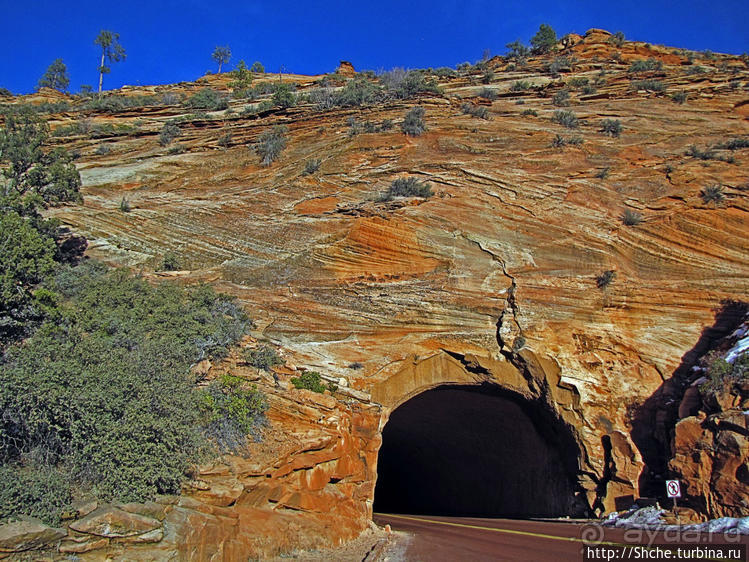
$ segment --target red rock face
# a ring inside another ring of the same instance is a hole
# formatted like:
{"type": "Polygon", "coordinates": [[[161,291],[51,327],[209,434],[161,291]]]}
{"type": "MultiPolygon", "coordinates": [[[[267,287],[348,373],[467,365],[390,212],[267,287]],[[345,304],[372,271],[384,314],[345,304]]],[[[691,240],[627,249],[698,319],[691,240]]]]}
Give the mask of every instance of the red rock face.
{"type": "MultiPolygon", "coordinates": [[[[56,141],[79,152],[85,205],[53,210],[53,214],[90,239],[89,254],[112,264],[153,269],[168,249],[177,252],[185,271],[152,275],[188,283],[206,281],[238,297],[256,322],[258,336],[282,345],[291,363],[349,379],[348,398],[326,400],[271,387],[273,432],[258,460],[233,459],[181,498],[170,514],[183,537],[164,536],[195,559],[221,548],[269,552],[348,539],[364,528],[370,515],[380,431],[391,411],[411,396],[443,384],[490,382],[532,400],[541,400],[575,437],[582,492],[591,508],[608,511],[642,491],[651,470],[667,471],[671,426],[652,405],[654,399],[681,401],[664,386],[709,325],[721,301],[746,299],[749,289],[747,173],[749,150],[715,147],[729,139],[747,137],[746,65],[739,57],[697,58],[663,47],[628,42],[618,49],[605,32],[591,31],[558,54],[578,59],[558,79],[546,70],[554,58],[530,58],[527,67],[506,71],[508,61],[493,58],[495,102],[478,97],[484,86],[478,73],[441,80],[443,92],[361,108],[318,109],[312,102],[249,116],[241,114],[248,102],[233,98],[230,113],[195,115],[177,103],[91,116],[91,124],[131,125],[131,132],[107,136],[71,135],[56,141]],[[249,148],[261,132],[278,123],[288,126],[288,146],[277,161],[266,168],[249,148]],[[414,175],[431,183],[434,196],[383,201],[379,198],[395,178],[414,175]],[[571,89],[571,110],[581,121],[574,131],[553,121],[555,92],[571,89]],[[178,155],[157,144],[158,134],[165,121],[184,115],[178,155]],[[398,130],[407,109],[424,106],[427,132],[415,138],[398,130]],[[349,117],[378,123],[390,118],[396,126],[384,132],[349,135],[349,117]],[[664,69],[632,77],[630,60],[660,59],[664,69]],[[465,101],[485,106],[489,121],[462,113],[465,101]],[[619,138],[601,131],[604,118],[621,121],[619,138]],[[705,201],[705,187],[721,184],[723,201],[705,201]],[[635,83],[643,78],[661,82],[666,92],[647,91],[635,83]],[[584,143],[553,147],[556,136],[581,137],[584,143]],[[642,216],[638,225],[626,225],[620,218],[626,209],[642,216]],[[714,152],[706,159],[687,155],[691,145],[714,152]],[[317,173],[303,174],[307,160],[322,159],[317,173]],[[605,271],[616,272],[609,286],[596,283],[605,271]],[[535,88],[511,91],[518,80],[530,81],[535,88]],[[594,89],[583,91],[571,78],[585,78],[594,89]],[[669,96],[684,91],[688,101],[678,105],[669,96]],[[690,74],[684,68],[700,64],[707,72],[690,74]],[[232,139],[228,149],[217,142],[229,131],[232,139]],[[126,195],[133,211],[117,210],[126,195]],[[108,154],[96,153],[102,143],[112,148],[108,154]]],[[[687,423],[677,427],[681,467],[708,513],[734,513],[734,498],[743,484],[743,475],[726,484],[719,475],[743,473],[744,443],[733,434],[702,433],[687,423]],[[725,450],[702,468],[687,452],[710,437],[725,450]]],[[[228,94],[228,77],[210,76],[194,84],[126,90],[126,94],[192,93],[208,85],[228,94]]],[[[320,77],[282,76],[306,93],[320,77]]],[[[51,117],[53,129],[78,117],[74,112],[51,117]]]]}

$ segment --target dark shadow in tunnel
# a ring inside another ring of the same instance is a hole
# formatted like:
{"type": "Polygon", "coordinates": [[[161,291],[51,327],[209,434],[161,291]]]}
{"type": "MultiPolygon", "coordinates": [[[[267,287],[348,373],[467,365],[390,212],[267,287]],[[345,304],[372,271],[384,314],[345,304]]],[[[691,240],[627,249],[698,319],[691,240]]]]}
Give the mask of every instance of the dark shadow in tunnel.
{"type": "Polygon", "coordinates": [[[374,510],[378,512],[460,516],[517,517],[574,515],[579,513],[576,482],[579,448],[568,428],[540,403],[532,402],[492,384],[477,386],[444,386],[426,391],[409,400],[393,411],[383,431],[383,440],[378,459],[378,475],[374,499],[374,510]]]}

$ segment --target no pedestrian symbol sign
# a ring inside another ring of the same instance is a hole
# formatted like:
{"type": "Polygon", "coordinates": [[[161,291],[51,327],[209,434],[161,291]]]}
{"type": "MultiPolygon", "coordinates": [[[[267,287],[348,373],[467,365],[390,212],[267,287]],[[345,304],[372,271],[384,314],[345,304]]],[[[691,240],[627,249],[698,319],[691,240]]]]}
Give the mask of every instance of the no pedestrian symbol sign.
{"type": "Polygon", "coordinates": [[[669,498],[677,498],[681,497],[680,484],[678,480],[668,480],[666,483],[666,487],[667,493],[669,498]]]}

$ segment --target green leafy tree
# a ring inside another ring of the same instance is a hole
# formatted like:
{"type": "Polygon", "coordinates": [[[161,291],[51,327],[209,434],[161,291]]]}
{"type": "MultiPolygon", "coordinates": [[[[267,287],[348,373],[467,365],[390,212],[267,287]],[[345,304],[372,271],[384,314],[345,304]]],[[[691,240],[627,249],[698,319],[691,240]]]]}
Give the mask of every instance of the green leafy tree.
{"type": "Polygon", "coordinates": [[[263,65],[258,61],[255,61],[252,66],[251,65],[250,71],[256,73],[265,73],[265,69],[263,65]]]}
{"type": "Polygon", "coordinates": [[[102,30],[93,42],[101,48],[101,57],[99,69],[99,80],[98,91],[101,92],[103,83],[103,75],[112,71],[109,64],[125,60],[126,56],[125,49],[119,44],[119,34],[106,30],[102,30]]]}
{"type": "Polygon", "coordinates": [[[537,33],[530,40],[534,53],[543,54],[550,52],[555,46],[557,42],[557,37],[555,32],[552,27],[547,24],[541,24],[537,33]]]}
{"type": "Polygon", "coordinates": [[[223,64],[228,63],[231,58],[231,49],[227,46],[216,46],[212,54],[212,58],[218,65],[218,72],[220,75],[223,64]]]}
{"type": "Polygon", "coordinates": [[[37,84],[37,91],[43,87],[55,89],[61,91],[67,91],[70,81],[66,66],[62,59],[58,58],[50,64],[43,76],[39,80],[37,84]]]}
{"type": "Polygon", "coordinates": [[[244,60],[240,60],[235,69],[230,73],[233,80],[228,85],[236,92],[240,92],[245,90],[250,87],[253,79],[252,72],[247,67],[244,60]]]}
{"type": "Polygon", "coordinates": [[[0,184],[0,193],[6,198],[15,196],[36,195],[40,197],[43,204],[53,204],[72,201],[76,202],[80,201],[80,176],[69,155],[62,149],[46,150],[42,147],[49,137],[49,127],[28,110],[5,114],[5,128],[0,130],[0,163],[3,168],[3,180],[0,184]]]}

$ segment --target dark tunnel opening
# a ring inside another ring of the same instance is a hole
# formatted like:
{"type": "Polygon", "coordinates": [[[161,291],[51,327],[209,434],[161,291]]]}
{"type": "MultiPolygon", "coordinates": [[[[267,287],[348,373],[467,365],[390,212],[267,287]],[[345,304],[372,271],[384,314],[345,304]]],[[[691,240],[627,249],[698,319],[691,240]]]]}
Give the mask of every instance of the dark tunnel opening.
{"type": "Polygon", "coordinates": [[[419,394],[394,410],[383,430],[383,439],[378,458],[378,474],[374,498],[374,512],[461,516],[500,517],[551,517],[581,514],[584,510],[577,487],[578,447],[568,428],[540,403],[532,402],[492,384],[477,386],[442,386],[419,394]]]}

